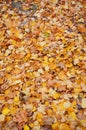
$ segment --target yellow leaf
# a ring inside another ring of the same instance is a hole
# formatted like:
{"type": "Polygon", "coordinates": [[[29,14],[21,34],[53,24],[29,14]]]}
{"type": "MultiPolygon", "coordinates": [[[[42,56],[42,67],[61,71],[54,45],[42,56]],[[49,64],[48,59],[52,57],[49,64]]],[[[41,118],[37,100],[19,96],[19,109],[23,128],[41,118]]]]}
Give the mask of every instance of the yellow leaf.
{"type": "Polygon", "coordinates": [[[26,81],[26,86],[30,86],[31,82],[30,81],[26,81]]]}
{"type": "Polygon", "coordinates": [[[42,87],[46,87],[46,82],[42,82],[42,87]]]}
{"type": "Polygon", "coordinates": [[[60,96],[60,94],[59,94],[55,92],[54,91],[53,97],[54,99],[58,99],[60,96]]]}
{"type": "Polygon", "coordinates": [[[29,125],[31,128],[35,126],[33,125],[35,124],[31,123],[29,125]]]}
{"type": "Polygon", "coordinates": [[[36,107],[35,106],[32,110],[32,112],[36,111],[36,107]]]}
{"type": "Polygon", "coordinates": [[[5,95],[7,95],[11,92],[10,91],[8,88],[5,92],[5,95]]]}
{"type": "Polygon", "coordinates": [[[65,74],[62,70],[58,75],[61,80],[67,79],[66,78],[65,74]]]}
{"type": "Polygon", "coordinates": [[[3,79],[0,79],[0,84],[4,83],[3,82],[3,79]]]}
{"type": "Polygon", "coordinates": [[[52,130],[58,130],[59,128],[59,123],[58,122],[53,124],[52,125],[52,130]]]}
{"type": "Polygon", "coordinates": [[[50,117],[53,113],[54,112],[50,109],[49,110],[48,108],[47,113],[50,117]]]}
{"type": "Polygon", "coordinates": [[[8,122],[12,120],[12,117],[11,116],[7,116],[6,119],[7,123],[8,122]]]}
{"type": "Polygon", "coordinates": [[[43,67],[45,67],[49,65],[49,62],[45,61],[42,63],[43,67]]]}
{"type": "Polygon", "coordinates": [[[31,26],[35,26],[36,24],[36,22],[35,21],[31,21],[30,25],[31,23],[31,26]]]}
{"type": "Polygon", "coordinates": [[[6,69],[7,72],[10,72],[12,68],[13,67],[8,66],[6,69]]]}
{"type": "Polygon", "coordinates": [[[15,114],[17,112],[17,108],[16,107],[12,107],[10,110],[11,115],[12,114],[15,114]]]}
{"type": "Polygon", "coordinates": [[[71,114],[70,112],[70,117],[74,120],[78,119],[77,118],[75,113],[73,111],[71,114]]]}
{"type": "Polygon", "coordinates": [[[55,60],[53,58],[49,58],[49,62],[51,63],[55,60]]]}
{"type": "Polygon", "coordinates": [[[2,111],[2,114],[7,115],[8,114],[10,110],[8,108],[4,108],[2,111]]]}
{"type": "Polygon", "coordinates": [[[14,99],[14,102],[18,102],[19,101],[19,97],[16,96],[14,99]]]}
{"type": "Polygon", "coordinates": [[[14,40],[13,39],[11,43],[14,45],[16,44],[16,41],[14,40]]]}
{"type": "Polygon", "coordinates": [[[83,90],[79,87],[75,88],[74,87],[74,91],[75,93],[79,93],[83,90]]]}
{"type": "Polygon", "coordinates": [[[66,63],[66,67],[70,68],[71,67],[74,65],[71,63],[66,63]]]}
{"type": "Polygon", "coordinates": [[[37,114],[37,118],[36,116],[38,122],[42,123],[42,117],[43,117],[42,113],[38,112],[37,114]]]}
{"type": "Polygon", "coordinates": [[[61,110],[62,110],[66,109],[64,107],[64,102],[62,102],[58,104],[58,108],[61,110]]]}
{"type": "Polygon", "coordinates": [[[31,129],[27,126],[29,125],[24,125],[24,130],[29,130],[31,129]]]}
{"type": "Polygon", "coordinates": [[[56,69],[57,65],[54,63],[50,63],[50,69],[53,69],[51,70],[56,69]]]}
{"type": "Polygon", "coordinates": [[[23,34],[18,31],[17,30],[16,35],[17,37],[21,39],[23,38],[23,34]]]}
{"type": "Polygon", "coordinates": [[[6,19],[8,16],[8,14],[4,14],[3,17],[6,19]]]}
{"type": "Polygon", "coordinates": [[[64,123],[60,125],[60,130],[71,130],[69,126],[66,124],[64,123]]]}
{"type": "Polygon", "coordinates": [[[23,59],[24,62],[26,62],[30,57],[31,56],[29,52],[23,59]]]}
{"type": "Polygon", "coordinates": [[[52,103],[52,108],[55,113],[57,110],[57,105],[54,103],[52,103]]]}
{"type": "Polygon", "coordinates": [[[49,104],[49,102],[47,100],[45,103],[45,106],[48,106],[49,104]]]}

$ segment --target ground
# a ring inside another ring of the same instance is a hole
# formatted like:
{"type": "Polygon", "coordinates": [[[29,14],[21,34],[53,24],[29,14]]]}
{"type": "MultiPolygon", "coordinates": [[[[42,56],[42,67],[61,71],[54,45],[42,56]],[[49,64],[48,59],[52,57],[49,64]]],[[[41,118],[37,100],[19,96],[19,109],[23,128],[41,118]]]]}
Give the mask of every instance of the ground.
{"type": "Polygon", "coordinates": [[[19,0],[21,1],[15,0],[14,1],[8,0],[0,0],[0,130],[63,130],[86,130],[86,1],[84,0],[19,0]]]}

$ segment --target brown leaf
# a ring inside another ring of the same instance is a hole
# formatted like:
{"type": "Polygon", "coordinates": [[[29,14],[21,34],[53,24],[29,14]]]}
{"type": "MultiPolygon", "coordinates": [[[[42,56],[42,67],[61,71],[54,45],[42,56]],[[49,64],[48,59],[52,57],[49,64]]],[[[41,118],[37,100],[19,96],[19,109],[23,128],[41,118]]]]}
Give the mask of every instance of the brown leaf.
{"type": "Polygon", "coordinates": [[[85,115],[84,115],[83,111],[79,111],[77,114],[77,118],[80,120],[84,120],[85,119],[85,115]]]}
{"type": "Polygon", "coordinates": [[[81,84],[82,89],[85,93],[86,91],[86,84],[82,83],[81,84]]]}
{"type": "Polygon", "coordinates": [[[44,124],[47,125],[52,125],[54,121],[54,119],[52,117],[48,116],[47,115],[44,119],[44,124]]]}
{"type": "Polygon", "coordinates": [[[56,80],[54,79],[51,80],[50,78],[47,83],[48,86],[54,86],[56,82],[56,80]]]}
{"type": "Polygon", "coordinates": [[[86,32],[86,28],[84,24],[79,24],[78,27],[79,32],[84,33],[86,32]]]}
{"type": "Polygon", "coordinates": [[[52,79],[52,77],[53,75],[47,72],[46,72],[42,75],[42,79],[43,78],[47,80],[52,79]]]}
{"type": "Polygon", "coordinates": [[[62,85],[58,87],[58,91],[61,92],[62,91],[66,91],[67,86],[66,85],[62,85]]]}
{"type": "Polygon", "coordinates": [[[27,122],[27,112],[24,110],[21,111],[17,113],[16,114],[13,118],[13,121],[18,123],[27,122]]]}

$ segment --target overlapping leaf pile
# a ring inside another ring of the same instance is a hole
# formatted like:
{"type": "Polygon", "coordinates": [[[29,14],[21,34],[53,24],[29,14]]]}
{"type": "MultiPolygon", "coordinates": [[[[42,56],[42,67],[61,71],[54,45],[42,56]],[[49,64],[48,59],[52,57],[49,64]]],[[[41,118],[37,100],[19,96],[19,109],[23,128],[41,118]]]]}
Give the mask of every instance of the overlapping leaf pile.
{"type": "Polygon", "coordinates": [[[86,2],[81,0],[31,0],[25,1],[21,0],[20,2],[16,0],[12,2],[1,1],[0,4],[0,130],[56,130],[86,130],[86,24],[86,2]]]}

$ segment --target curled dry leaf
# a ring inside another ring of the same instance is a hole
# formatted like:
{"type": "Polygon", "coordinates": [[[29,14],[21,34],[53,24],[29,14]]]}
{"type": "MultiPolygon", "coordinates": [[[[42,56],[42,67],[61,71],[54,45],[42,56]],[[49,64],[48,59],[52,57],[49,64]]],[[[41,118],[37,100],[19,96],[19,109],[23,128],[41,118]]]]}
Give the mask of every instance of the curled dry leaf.
{"type": "Polygon", "coordinates": [[[52,125],[54,121],[55,120],[51,117],[47,116],[48,117],[44,117],[43,121],[44,119],[44,124],[47,125],[52,125]]]}
{"type": "Polygon", "coordinates": [[[86,92],[86,84],[82,83],[81,82],[82,91],[85,92],[86,92]]]}
{"type": "Polygon", "coordinates": [[[70,80],[70,81],[74,83],[75,81],[75,77],[71,77],[70,80]]]}
{"type": "Polygon", "coordinates": [[[57,81],[54,79],[50,80],[50,78],[47,83],[48,86],[51,87],[49,86],[54,86],[57,81]]]}
{"type": "Polygon", "coordinates": [[[0,93],[1,93],[6,90],[9,86],[7,82],[3,83],[0,87],[0,93]]]}
{"type": "Polygon", "coordinates": [[[17,113],[16,114],[13,118],[13,121],[18,123],[27,122],[27,112],[24,110],[21,111],[17,113]]]}
{"type": "Polygon", "coordinates": [[[81,33],[85,33],[86,31],[86,26],[85,28],[84,24],[80,24],[78,25],[78,29],[81,33]]]}
{"type": "Polygon", "coordinates": [[[43,130],[51,130],[51,126],[49,125],[45,125],[40,129],[43,130]]]}
{"type": "Polygon", "coordinates": [[[52,79],[52,77],[53,75],[47,72],[45,72],[42,76],[42,78],[47,80],[52,79]]]}
{"type": "Polygon", "coordinates": [[[65,85],[60,85],[62,86],[58,86],[58,91],[61,92],[62,91],[66,91],[67,90],[67,86],[65,85]]]}
{"type": "Polygon", "coordinates": [[[84,120],[85,119],[85,115],[84,115],[83,111],[79,111],[79,113],[77,113],[77,118],[80,120],[84,120]]]}

